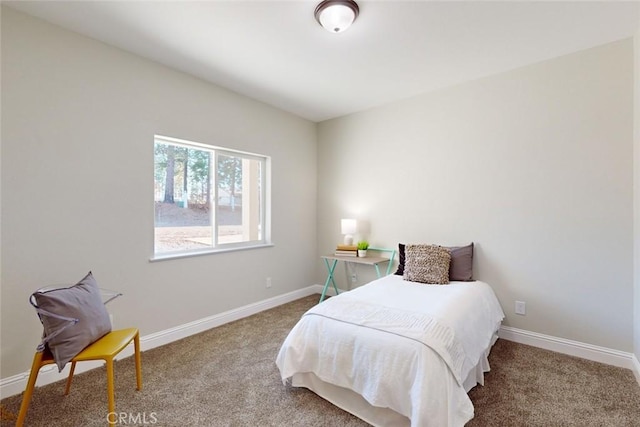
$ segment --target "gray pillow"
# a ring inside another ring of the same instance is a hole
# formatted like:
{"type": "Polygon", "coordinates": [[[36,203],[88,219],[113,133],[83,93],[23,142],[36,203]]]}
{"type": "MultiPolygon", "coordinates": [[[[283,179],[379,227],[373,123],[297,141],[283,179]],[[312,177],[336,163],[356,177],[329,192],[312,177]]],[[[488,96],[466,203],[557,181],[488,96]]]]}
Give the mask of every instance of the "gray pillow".
{"type": "Polygon", "coordinates": [[[68,362],[87,346],[111,331],[111,325],[108,313],[102,299],[100,290],[91,272],[89,272],[80,282],[73,286],[45,291],[40,291],[33,293],[44,329],[44,338],[60,372],[68,362]],[[69,320],[61,319],[55,316],[66,318],[78,319],[74,325],[69,320]],[[54,315],[43,313],[43,311],[54,315]]]}
{"type": "Polygon", "coordinates": [[[449,284],[449,268],[451,257],[449,249],[434,245],[420,245],[408,244],[405,248],[405,262],[403,278],[408,281],[432,284],[449,284]]]}
{"type": "Polygon", "coordinates": [[[472,277],[473,273],[472,265],[473,255],[473,242],[467,246],[457,247],[450,247],[451,256],[451,260],[449,274],[449,279],[452,281],[473,281],[472,277]]]}

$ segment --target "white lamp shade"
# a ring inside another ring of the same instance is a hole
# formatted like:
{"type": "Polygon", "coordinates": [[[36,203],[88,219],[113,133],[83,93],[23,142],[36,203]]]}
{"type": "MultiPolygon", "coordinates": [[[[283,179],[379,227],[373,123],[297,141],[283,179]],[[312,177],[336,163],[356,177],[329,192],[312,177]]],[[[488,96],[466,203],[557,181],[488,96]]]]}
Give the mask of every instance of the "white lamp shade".
{"type": "Polygon", "coordinates": [[[357,223],[355,219],[341,219],[341,231],[344,235],[344,239],[343,243],[346,245],[353,245],[353,235],[357,230],[357,223]]]}
{"type": "Polygon", "coordinates": [[[357,229],[357,221],[354,219],[342,219],[341,222],[341,234],[352,234],[356,233],[357,229]]]}
{"type": "Polygon", "coordinates": [[[351,8],[341,4],[337,4],[327,7],[319,13],[318,19],[321,25],[330,32],[338,33],[347,29],[353,22],[356,16],[354,10],[351,8]]]}

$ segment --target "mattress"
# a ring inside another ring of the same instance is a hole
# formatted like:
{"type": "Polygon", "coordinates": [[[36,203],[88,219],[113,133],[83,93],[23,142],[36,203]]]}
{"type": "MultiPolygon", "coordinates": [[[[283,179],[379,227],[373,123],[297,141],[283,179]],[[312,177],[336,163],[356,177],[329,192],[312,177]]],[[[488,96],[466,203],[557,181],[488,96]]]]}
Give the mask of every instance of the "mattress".
{"type": "Polygon", "coordinates": [[[467,394],[469,389],[482,381],[483,373],[489,369],[487,357],[504,315],[493,290],[485,282],[452,282],[448,285],[427,285],[405,281],[401,276],[391,275],[331,298],[312,308],[304,314],[285,340],[276,359],[283,381],[308,388],[340,407],[374,425],[449,426],[462,426],[473,417],[473,406],[467,394]]]}

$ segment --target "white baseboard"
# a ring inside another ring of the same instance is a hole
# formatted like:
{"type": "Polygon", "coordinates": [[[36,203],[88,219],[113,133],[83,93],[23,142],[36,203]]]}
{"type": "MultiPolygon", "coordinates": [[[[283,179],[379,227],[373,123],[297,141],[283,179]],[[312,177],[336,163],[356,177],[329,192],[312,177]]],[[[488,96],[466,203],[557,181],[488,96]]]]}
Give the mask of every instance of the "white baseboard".
{"type": "Polygon", "coordinates": [[[170,343],[178,340],[233,321],[276,307],[313,294],[318,293],[314,284],[312,286],[294,291],[235,309],[201,319],[169,329],[151,334],[141,338],[141,344],[142,350],[146,350],[170,343]]]}
{"type": "MultiPolygon", "coordinates": [[[[314,285],[244,306],[168,329],[140,337],[142,352],[204,331],[293,301],[311,295],[319,293],[323,288],[319,285],[314,285]]],[[[0,380],[0,396],[3,398],[19,394],[25,390],[29,374],[29,370],[22,373],[0,380]]],[[[62,372],[58,373],[55,365],[49,365],[42,368],[38,376],[37,386],[42,386],[57,381],[66,379],[71,365],[66,366],[62,372]]],[[[77,363],[75,374],[78,374],[102,366],[103,361],[77,363]]],[[[118,354],[117,359],[121,359],[134,354],[133,343],[118,354]]]]}
{"type": "Polygon", "coordinates": [[[634,370],[633,354],[616,350],[571,340],[565,339],[524,330],[506,326],[501,326],[499,333],[499,337],[507,340],[532,346],[593,361],[624,368],[634,370]]]}
{"type": "MultiPolygon", "coordinates": [[[[317,284],[311,286],[201,319],[141,337],[141,347],[143,351],[167,344],[224,324],[246,317],[310,295],[322,293],[323,286],[317,284]]],[[[500,338],[549,350],[632,370],[640,386],[640,364],[634,354],[528,331],[506,326],[501,326],[499,334],[500,338]]],[[[29,371],[0,380],[0,396],[3,398],[22,393],[26,387],[29,371]]],[[[69,371],[69,364],[61,373],[56,372],[55,365],[50,365],[41,369],[37,384],[39,386],[66,379],[69,371]]],[[[102,366],[102,362],[84,362],[77,365],[76,374],[102,366]]],[[[118,355],[118,359],[133,355],[133,345],[129,345],[118,355]]],[[[336,294],[333,288],[329,288],[327,293],[330,297],[336,294]]]]}
{"type": "Polygon", "coordinates": [[[632,360],[633,366],[632,370],[639,385],[640,385],[640,362],[636,356],[637,355],[632,355],[632,360]]]}
{"type": "MultiPolygon", "coordinates": [[[[28,371],[0,380],[0,397],[3,399],[7,397],[22,393],[25,390],[29,375],[29,371],[28,371]]],[[[66,365],[62,372],[59,373],[55,364],[51,364],[40,369],[36,386],[42,386],[57,381],[66,379],[70,369],[70,364],[66,365]]],[[[74,375],[100,367],[105,363],[98,361],[89,361],[77,364],[74,375]]],[[[133,349],[131,349],[130,354],[133,354],[133,349]]],[[[123,353],[130,349],[126,348],[123,353]]]]}

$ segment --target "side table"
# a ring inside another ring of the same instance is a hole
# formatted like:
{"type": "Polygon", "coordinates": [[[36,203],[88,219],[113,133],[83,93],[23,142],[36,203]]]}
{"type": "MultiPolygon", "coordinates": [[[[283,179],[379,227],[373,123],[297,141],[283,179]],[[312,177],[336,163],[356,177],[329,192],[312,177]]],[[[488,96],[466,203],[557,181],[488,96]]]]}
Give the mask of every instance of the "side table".
{"type": "Polygon", "coordinates": [[[380,270],[379,265],[383,263],[388,263],[386,271],[386,275],[390,274],[393,261],[396,251],[393,249],[373,248],[369,248],[368,251],[388,252],[392,254],[388,257],[372,256],[360,257],[356,257],[333,255],[327,255],[321,256],[327,269],[328,273],[319,302],[323,302],[330,283],[331,283],[337,295],[339,292],[334,279],[334,271],[339,261],[350,263],[366,265],[374,265],[378,279],[382,277],[380,270]]]}

